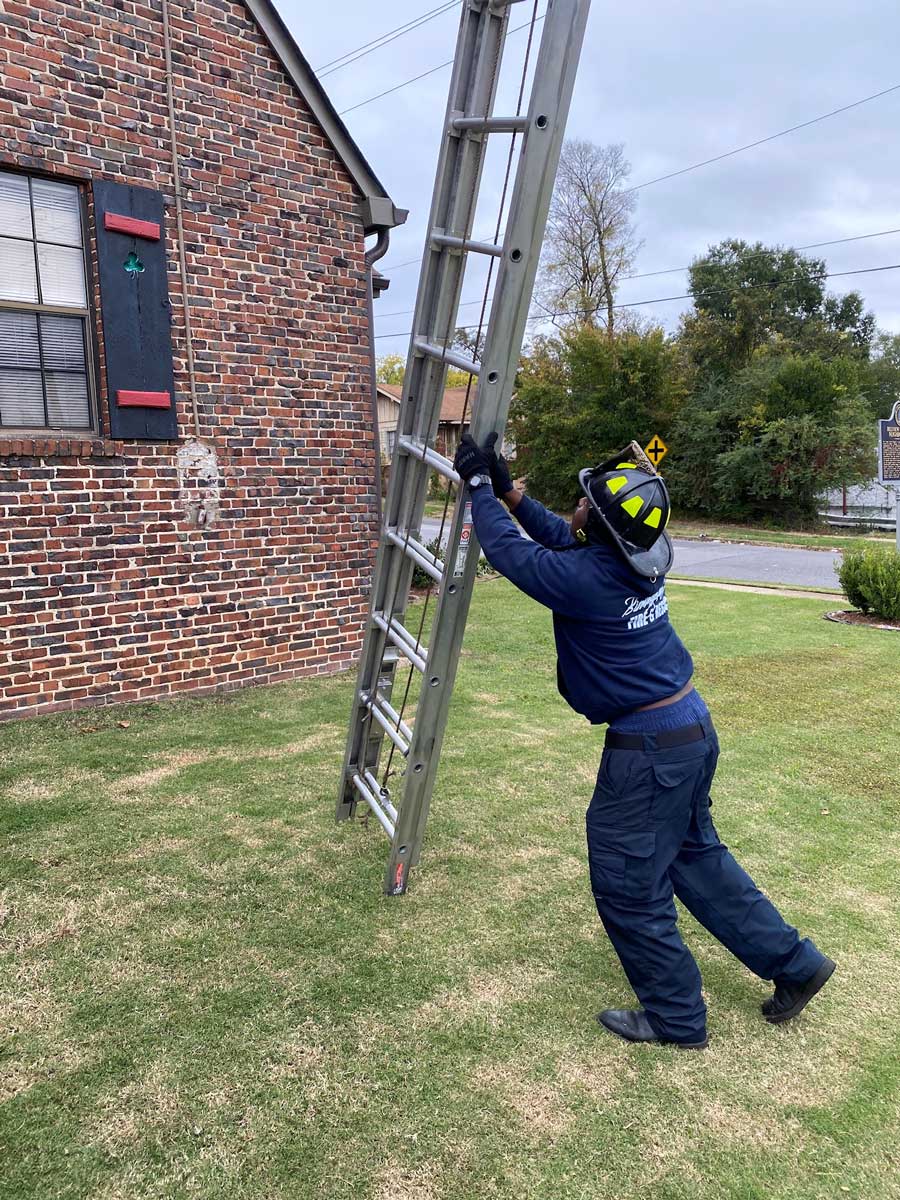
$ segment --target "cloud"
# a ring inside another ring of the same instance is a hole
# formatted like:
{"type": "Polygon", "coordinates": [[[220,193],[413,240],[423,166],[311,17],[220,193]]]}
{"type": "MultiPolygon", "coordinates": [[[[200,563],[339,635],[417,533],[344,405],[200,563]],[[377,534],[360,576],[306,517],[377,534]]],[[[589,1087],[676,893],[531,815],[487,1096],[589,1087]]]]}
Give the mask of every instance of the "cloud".
{"type": "MultiPolygon", "coordinates": [[[[900,82],[896,61],[897,0],[870,0],[863,8],[832,0],[766,0],[725,5],[719,0],[693,0],[689,6],[665,4],[660,0],[632,0],[626,5],[593,5],[567,134],[600,142],[624,142],[636,184],[760,138],[900,82]]],[[[900,227],[900,187],[895,168],[900,91],[742,154],[641,190],[637,218],[644,247],[634,270],[641,272],[686,265],[711,243],[730,236],[794,246],[900,227]]],[[[407,227],[396,231],[382,269],[393,281],[380,306],[382,314],[414,307],[417,268],[390,269],[422,252],[449,76],[447,69],[347,115],[348,126],[397,203],[411,210],[407,227]]],[[[338,109],[345,108],[452,56],[458,15],[453,10],[323,81],[338,109]]],[[[346,0],[338,23],[330,10],[303,0],[280,0],[279,8],[311,63],[319,65],[436,5],[419,0],[398,0],[389,12],[364,0],[346,0]]],[[[900,271],[833,280],[834,291],[860,290],[882,326],[900,332],[900,271]]],[[[816,251],[834,272],[900,262],[900,234],[816,251]]],[[[498,203],[505,157],[498,141],[485,170],[484,201],[476,227],[481,234],[490,226],[498,203]]],[[[623,284],[620,301],[638,300],[684,292],[685,275],[672,274],[623,284]]],[[[497,111],[513,108],[525,39],[521,33],[509,39],[497,111]]],[[[641,311],[673,329],[684,304],[645,306],[641,311]]],[[[378,318],[378,333],[406,332],[409,318],[378,318]]],[[[379,352],[405,350],[404,339],[380,339],[379,352]]],[[[472,270],[463,298],[480,295],[480,277],[472,270]]],[[[527,19],[526,4],[514,8],[514,25],[527,19]]]]}

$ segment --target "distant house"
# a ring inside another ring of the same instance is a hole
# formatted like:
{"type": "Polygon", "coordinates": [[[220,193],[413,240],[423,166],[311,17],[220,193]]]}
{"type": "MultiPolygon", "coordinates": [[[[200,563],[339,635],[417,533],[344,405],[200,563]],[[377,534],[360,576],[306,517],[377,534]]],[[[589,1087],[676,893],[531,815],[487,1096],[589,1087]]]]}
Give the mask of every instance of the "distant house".
{"type": "Polygon", "coordinates": [[[382,461],[387,463],[392,456],[395,443],[400,411],[402,390],[401,386],[378,384],[376,396],[377,400],[377,418],[378,432],[382,461]]]}
{"type": "MultiPolygon", "coordinates": [[[[446,388],[444,393],[435,447],[444,456],[452,459],[463,433],[469,428],[476,393],[473,387],[466,406],[466,387],[446,388]],[[465,424],[462,418],[465,411],[465,424]]],[[[398,425],[402,394],[402,385],[387,385],[379,384],[377,388],[378,426],[383,461],[389,461],[393,453],[398,425]]],[[[504,441],[504,451],[508,457],[514,457],[514,450],[508,441],[504,441]]]]}

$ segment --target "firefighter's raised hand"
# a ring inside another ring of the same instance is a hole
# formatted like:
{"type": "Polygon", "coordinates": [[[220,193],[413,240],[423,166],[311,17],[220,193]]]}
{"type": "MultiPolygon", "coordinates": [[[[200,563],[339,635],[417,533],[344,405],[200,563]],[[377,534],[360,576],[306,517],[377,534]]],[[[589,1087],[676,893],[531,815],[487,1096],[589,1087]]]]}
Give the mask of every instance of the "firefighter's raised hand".
{"type": "Polygon", "coordinates": [[[495,446],[498,437],[497,433],[490,434],[480,448],[470,434],[465,433],[462,437],[454,458],[454,468],[466,482],[476,475],[492,476],[492,463],[497,461],[495,446]]]}

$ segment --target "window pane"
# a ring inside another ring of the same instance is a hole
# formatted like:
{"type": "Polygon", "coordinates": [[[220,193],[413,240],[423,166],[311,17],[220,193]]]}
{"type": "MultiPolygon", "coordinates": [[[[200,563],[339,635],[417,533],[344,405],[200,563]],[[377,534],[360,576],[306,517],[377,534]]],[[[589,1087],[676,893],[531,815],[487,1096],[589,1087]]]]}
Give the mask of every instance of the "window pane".
{"type": "Polygon", "coordinates": [[[45,427],[45,422],[41,377],[39,373],[23,372],[0,369],[0,426],[45,427]]]}
{"type": "Polygon", "coordinates": [[[37,240],[60,243],[80,247],[82,243],[82,231],[79,189],[75,186],[38,179],[32,179],[32,192],[37,240]]]}
{"type": "Polygon", "coordinates": [[[41,336],[44,366],[46,370],[62,369],[85,371],[83,320],[76,318],[41,316],[41,336]]]}
{"type": "Polygon", "coordinates": [[[36,303],[38,298],[34,257],[34,248],[32,242],[18,241],[0,237],[0,299],[36,303]]]}
{"type": "Polygon", "coordinates": [[[0,171],[0,235],[32,238],[32,227],[27,178],[0,171]]]}
{"type": "Polygon", "coordinates": [[[55,246],[39,245],[38,250],[42,298],[43,303],[84,308],[86,307],[86,294],[83,255],[81,250],[55,246]]]}
{"type": "Polygon", "coordinates": [[[54,428],[88,428],[90,424],[90,415],[86,379],[84,375],[58,374],[47,372],[46,377],[47,402],[50,426],[54,428]]]}
{"type": "Polygon", "coordinates": [[[21,367],[40,368],[40,361],[37,331],[37,319],[35,314],[7,312],[0,310],[0,368],[21,367]]]}

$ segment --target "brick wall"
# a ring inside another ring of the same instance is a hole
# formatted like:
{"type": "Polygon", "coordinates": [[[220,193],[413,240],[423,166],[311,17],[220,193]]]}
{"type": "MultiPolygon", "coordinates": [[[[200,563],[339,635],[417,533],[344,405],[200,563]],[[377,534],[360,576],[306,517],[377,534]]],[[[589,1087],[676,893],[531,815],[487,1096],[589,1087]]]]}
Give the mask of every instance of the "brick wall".
{"type": "Polygon", "coordinates": [[[358,654],[377,526],[363,233],[351,180],[241,3],[170,3],[193,339],[202,449],[195,448],[177,257],[159,3],[4,0],[0,8],[0,163],[75,180],[102,178],[160,189],[165,195],[180,443],[110,442],[101,369],[101,428],[92,439],[0,436],[0,718],[106,703],[233,687],[346,668],[358,654]]]}

